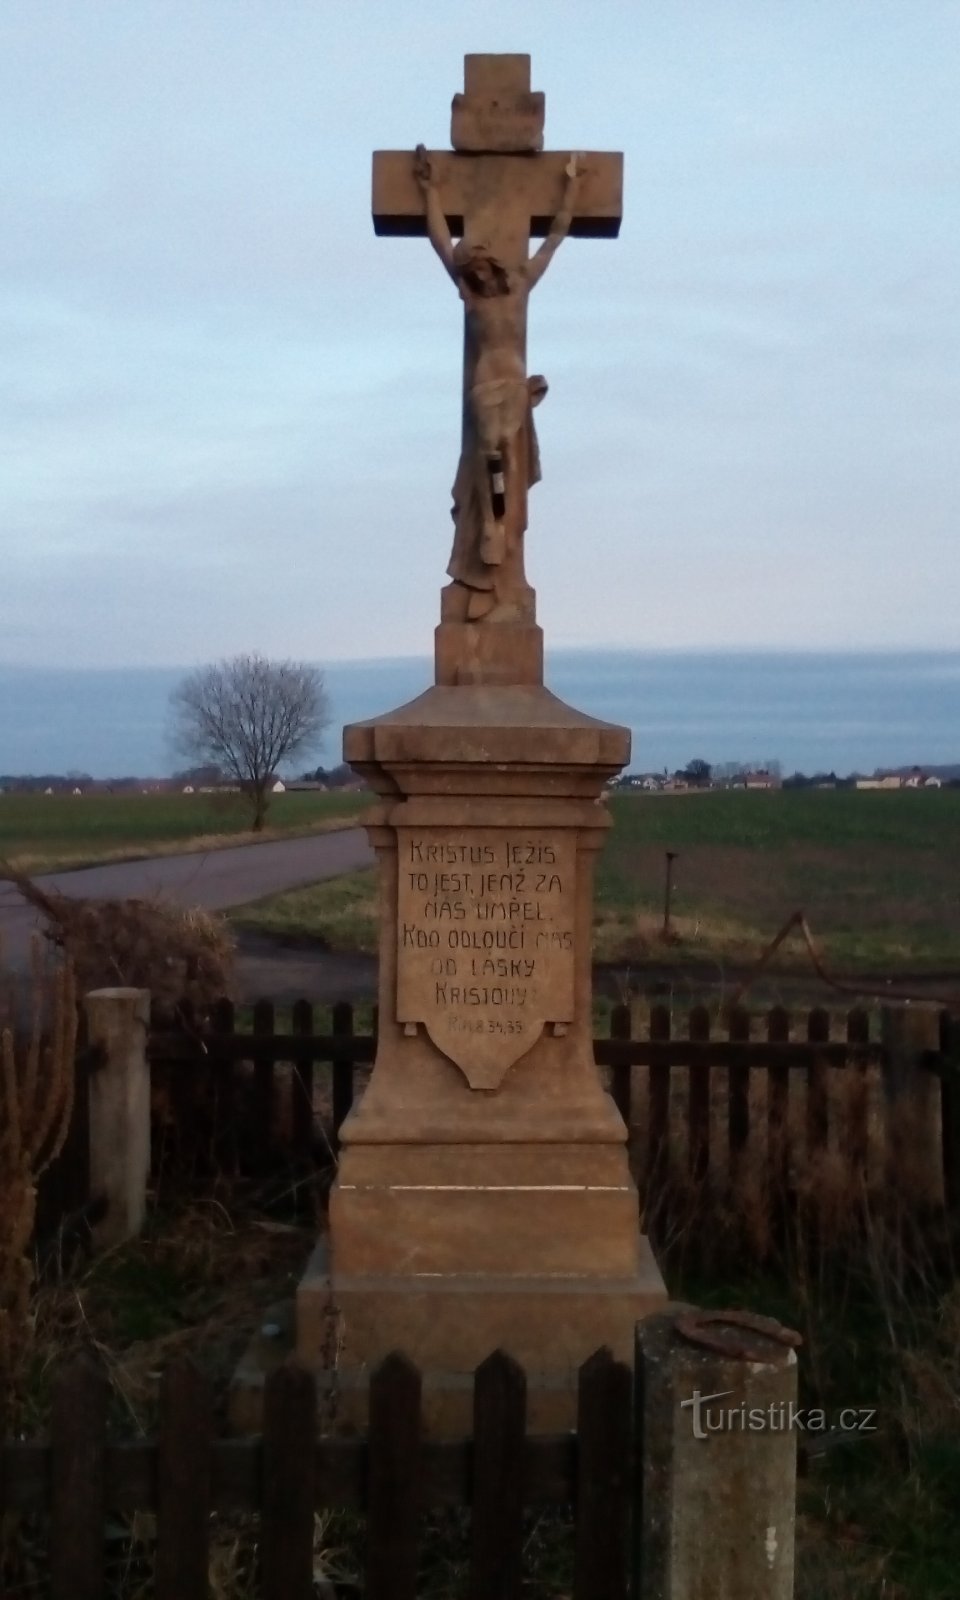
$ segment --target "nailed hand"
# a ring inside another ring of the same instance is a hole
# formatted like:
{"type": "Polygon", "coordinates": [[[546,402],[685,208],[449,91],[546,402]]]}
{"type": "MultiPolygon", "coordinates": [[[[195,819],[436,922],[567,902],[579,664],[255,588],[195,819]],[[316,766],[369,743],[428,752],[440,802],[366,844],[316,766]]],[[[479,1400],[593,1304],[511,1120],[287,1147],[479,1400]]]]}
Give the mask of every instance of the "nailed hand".
{"type": "Polygon", "coordinates": [[[432,166],[425,147],[422,143],[416,146],[414,157],[414,174],[420,188],[425,192],[432,185],[433,179],[432,166]]]}

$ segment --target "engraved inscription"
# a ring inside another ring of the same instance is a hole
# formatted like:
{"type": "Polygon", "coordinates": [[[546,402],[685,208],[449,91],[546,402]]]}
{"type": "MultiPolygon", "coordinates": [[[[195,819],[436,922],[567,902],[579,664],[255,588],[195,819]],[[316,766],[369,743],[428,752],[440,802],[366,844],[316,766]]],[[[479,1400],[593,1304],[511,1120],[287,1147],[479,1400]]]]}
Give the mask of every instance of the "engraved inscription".
{"type": "Polygon", "coordinates": [[[495,1087],[509,1065],[533,1045],[547,1022],[567,1023],[573,1018],[574,892],[575,846],[569,832],[516,829],[458,831],[398,829],[398,1021],[423,1022],[435,1043],[461,1066],[473,1086],[495,1087]]]}

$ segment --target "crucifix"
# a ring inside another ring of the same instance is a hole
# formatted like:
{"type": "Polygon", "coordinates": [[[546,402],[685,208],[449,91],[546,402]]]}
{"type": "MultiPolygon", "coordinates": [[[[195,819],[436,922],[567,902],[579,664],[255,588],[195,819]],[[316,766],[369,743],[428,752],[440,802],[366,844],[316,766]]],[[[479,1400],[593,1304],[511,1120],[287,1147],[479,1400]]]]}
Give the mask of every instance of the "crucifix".
{"type": "Polygon", "coordinates": [[[466,55],[464,93],[453,97],[451,151],[378,151],[373,160],[373,219],[377,234],[427,236],[463,300],[465,325],[461,454],[453,490],[454,541],[442,603],[443,621],[491,624],[535,622],[535,597],[524,572],[523,538],[527,525],[527,488],[541,476],[532,410],[546,394],[546,379],[526,371],[526,312],[528,296],[565,236],[616,238],[622,214],[622,154],[543,151],[544,95],[530,92],[530,58],[526,55],[466,55]],[[545,241],[531,256],[531,237],[545,241]]]}

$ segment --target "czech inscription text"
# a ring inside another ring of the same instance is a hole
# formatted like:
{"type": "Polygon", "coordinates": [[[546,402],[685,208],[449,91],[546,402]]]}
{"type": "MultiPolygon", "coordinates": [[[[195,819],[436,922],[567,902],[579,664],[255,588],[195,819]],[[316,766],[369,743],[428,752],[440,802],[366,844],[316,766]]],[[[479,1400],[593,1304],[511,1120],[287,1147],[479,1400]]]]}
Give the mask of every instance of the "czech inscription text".
{"type": "MultiPolygon", "coordinates": [[[[491,1053],[508,1064],[532,1046],[546,1022],[569,1022],[573,1016],[574,976],[574,842],[570,832],[509,829],[399,831],[398,958],[398,1021],[425,1023],[434,1042],[470,1074],[465,1057],[484,1041],[502,1039],[506,1046],[491,1053]]],[[[492,1055],[484,1046],[481,1057],[492,1055]]]]}

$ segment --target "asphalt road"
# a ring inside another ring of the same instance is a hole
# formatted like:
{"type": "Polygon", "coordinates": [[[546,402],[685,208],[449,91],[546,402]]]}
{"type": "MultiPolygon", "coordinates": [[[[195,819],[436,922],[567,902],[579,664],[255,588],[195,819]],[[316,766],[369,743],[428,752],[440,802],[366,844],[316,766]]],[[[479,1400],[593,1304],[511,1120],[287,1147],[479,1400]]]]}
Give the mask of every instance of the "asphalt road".
{"type": "MultiPolygon", "coordinates": [[[[375,860],[363,829],[354,828],[284,840],[124,862],[37,876],[38,886],[75,897],[106,898],[147,898],[159,895],[183,905],[219,911],[367,866],[375,860]]],[[[27,962],[30,934],[40,922],[39,914],[25,904],[14,886],[0,883],[0,947],[5,967],[22,970],[27,962]]]]}

